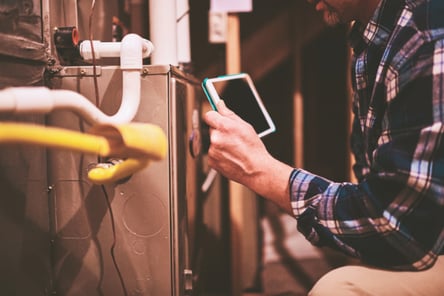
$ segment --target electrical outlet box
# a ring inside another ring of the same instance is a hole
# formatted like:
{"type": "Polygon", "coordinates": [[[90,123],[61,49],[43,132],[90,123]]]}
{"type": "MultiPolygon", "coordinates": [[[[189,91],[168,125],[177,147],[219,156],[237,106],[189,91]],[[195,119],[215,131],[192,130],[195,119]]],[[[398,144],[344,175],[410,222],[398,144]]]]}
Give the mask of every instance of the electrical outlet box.
{"type": "Polygon", "coordinates": [[[209,21],[208,30],[209,34],[208,38],[210,43],[225,43],[227,39],[227,13],[225,12],[211,11],[209,13],[209,21]]]}

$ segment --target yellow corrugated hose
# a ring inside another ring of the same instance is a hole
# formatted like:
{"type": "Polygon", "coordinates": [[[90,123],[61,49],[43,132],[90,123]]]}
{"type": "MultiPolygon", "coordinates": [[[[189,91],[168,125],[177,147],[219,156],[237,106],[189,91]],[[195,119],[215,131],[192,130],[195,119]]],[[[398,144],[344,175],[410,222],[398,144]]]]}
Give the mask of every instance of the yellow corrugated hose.
{"type": "Polygon", "coordinates": [[[110,144],[104,137],[99,137],[95,135],[90,135],[59,128],[45,127],[37,125],[22,123],[6,123],[2,122],[0,125],[0,143],[5,144],[18,144],[35,145],[53,148],[64,149],[92,154],[97,154],[103,156],[107,156],[110,152],[111,149],[110,144]]]}
{"type": "Polygon", "coordinates": [[[112,125],[110,124],[94,126],[90,131],[91,135],[55,127],[48,127],[24,123],[1,122],[0,125],[0,144],[16,144],[35,145],[58,149],[64,149],[83,153],[94,154],[104,157],[116,157],[126,159],[114,165],[108,166],[98,166],[92,169],[88,173],[88,177],[94,184],[104,184],[114,182],[129,176],[142,169],[148,165],[150,160],[160,160],[164,158],[167,152],[167,139],[162,129],[156,125],[145,123],[131,123],[119,125],[112,125]]]}
{"type": "Polygon", "coordinates": [[[116,182],[134,174],[136,172],[146,167],[149,163],[149,159],[145,158],[144,159],[138,158],[130,158],[116,164],[108,165],[104,164],[98,165],[88,171],[88,177],[90,181],[96,184],[105,184],[109,183],[116,182]]]}

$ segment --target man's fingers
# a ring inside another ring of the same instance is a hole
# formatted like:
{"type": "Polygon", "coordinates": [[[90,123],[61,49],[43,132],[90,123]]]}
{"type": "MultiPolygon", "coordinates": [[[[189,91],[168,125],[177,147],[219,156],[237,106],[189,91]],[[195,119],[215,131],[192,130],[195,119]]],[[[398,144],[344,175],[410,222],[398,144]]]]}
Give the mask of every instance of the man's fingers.
{"type": "Polygon", "coordinates": [[[222,115],[226,116],[234,114],[234,112],[228,108],[223,100],[221,100],[217,103],[216,107],[219,113],[222,115]]]}
{"type": "Polygon", "coordinates": [[[218,128],[221,124],[221,123],[224,119],[223,117],[227,116],[230,117],[235,116],[235,113],[228,108],[225,104],[223,100],[221,100],[217,103],[216,107],[218,111],[217,112],[212,110],[205,113],[204,119],[207,124],[211,127],[214,128],[218,128]]]}
{"type": "Polygon", "coordinates": [[[204,120],[208,125],[209,126],[213,128],[217,128],[219,120],[220,120],[221,114],[220,114],[217,112],[212,110],[207,112],[206,112],[204,116],[204,120]]]}

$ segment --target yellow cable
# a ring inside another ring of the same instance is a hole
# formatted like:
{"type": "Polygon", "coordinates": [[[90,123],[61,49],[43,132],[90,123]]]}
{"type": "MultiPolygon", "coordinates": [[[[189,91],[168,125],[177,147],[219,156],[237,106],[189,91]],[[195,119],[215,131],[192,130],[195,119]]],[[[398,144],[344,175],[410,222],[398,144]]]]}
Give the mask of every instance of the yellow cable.
{"type": "Polygon", "coordinates": [[[149,164],[149,160],[162,160],[166,155],[168,147],[166,136],[161,128],[155,125],[144,123],[132,123],[121,125],[108,125],[110,124],[96,126],[91,129],[92,134],[84,134],[77,132],[59,128],[51,127],[46,127],[23,123],[16,123],[4,122],[0,124],[0,143],[11,144],[20,144],[37,145],[52,148],[64,149],[108,157],[112,156],[124,158],[128,158],[120,163],[108,166],[100,165],[89,171],[88,177],[94,184],[104,184],[114,182],[129,176],[144,168],[149,164]]]}
{"type": "Polygon", "coordinates": [[[110,142],[111,154],[116,156],[127,155],[122,157],[134,156],[138,158],[143,157],[148,157],[155,160],[160,160],[164,158],[167,152],[167,139],[165,134],[159,126],[147,123],[131,123],[127,124],[113,125],[109,124],[97,125],[91,128],[90,133],[106,137],[110,142]]]}
{"type": "Polygon", "coordinates": [[[89,180],[95,184],[101,185],[116,182],[125,178],[132,175],[138,171],[146,167],[149,163],[149,159],[128,159],[116,164],[112,164],[108,166],[104,165],[100,165],[92,169],[88,172],[88,176],[89,180]]]}
{"type": "Polygon", "coordinates": [[[43,146],[53,148],[64,149],[93,154],[97,154],[103,156],[108,156],[111,150],[109,143],[106,138],[95,135],[90,135],[59,128],[49,127],[45,127],[36,125],[21,123],[4,123],[0,123],[0,143],[11,144],[22,144],[43,146]]]}

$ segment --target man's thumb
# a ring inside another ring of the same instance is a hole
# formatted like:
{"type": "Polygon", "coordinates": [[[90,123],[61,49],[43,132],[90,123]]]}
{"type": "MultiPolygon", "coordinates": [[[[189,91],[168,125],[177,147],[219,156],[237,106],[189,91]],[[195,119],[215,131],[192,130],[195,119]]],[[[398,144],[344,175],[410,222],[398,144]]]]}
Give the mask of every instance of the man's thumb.
{"type": "Polygon", "coordinates": [[[216,105],[218,112],[222,115],[229,115],[233,114],[233,110],[232,112],[225,104],[224,100],[220,100],[217,104],[217,107],[216,105]]]}

